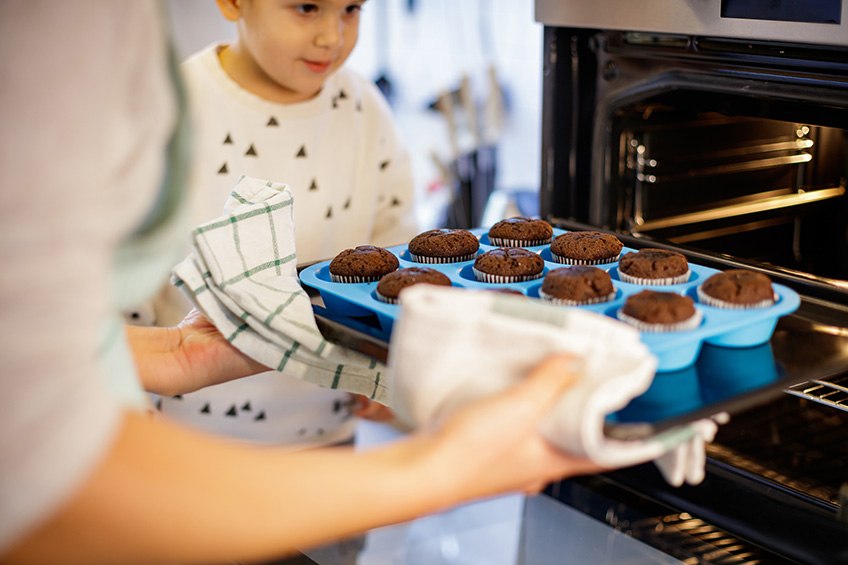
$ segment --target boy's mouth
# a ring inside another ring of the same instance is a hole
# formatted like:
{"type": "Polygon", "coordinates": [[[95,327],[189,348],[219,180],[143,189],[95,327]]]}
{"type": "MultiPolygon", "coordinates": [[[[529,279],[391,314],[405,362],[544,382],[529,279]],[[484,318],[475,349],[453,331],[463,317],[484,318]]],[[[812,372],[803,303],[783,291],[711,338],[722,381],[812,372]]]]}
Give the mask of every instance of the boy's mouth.
{"type": "Polygon", "coordinates": [[[331,65],[331,61],[324,62],[304,60],[303,62],[310,71],[320,74],[325,72],[329,69],[331,65]]]}

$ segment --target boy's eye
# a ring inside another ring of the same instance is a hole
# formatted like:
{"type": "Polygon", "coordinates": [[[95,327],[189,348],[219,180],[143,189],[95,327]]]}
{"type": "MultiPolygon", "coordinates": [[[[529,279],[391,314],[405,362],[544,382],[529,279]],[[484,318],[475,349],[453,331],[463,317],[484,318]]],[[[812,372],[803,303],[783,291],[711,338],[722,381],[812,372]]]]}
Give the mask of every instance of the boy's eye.
{"type": "Polygon", "coordinates": [[[318,9],[317,5],[313,4],[301,4],[296,6],[296,10],[301,13],[306,15],[315,13],[318,9]]]}
{"type": "Polygon", "coordinates": [[[350,15],[358,12],[362,10],[362,4],[360,3],[358,4],[354,4],[350,5],[345,9],[346,13],[350,15]]]}

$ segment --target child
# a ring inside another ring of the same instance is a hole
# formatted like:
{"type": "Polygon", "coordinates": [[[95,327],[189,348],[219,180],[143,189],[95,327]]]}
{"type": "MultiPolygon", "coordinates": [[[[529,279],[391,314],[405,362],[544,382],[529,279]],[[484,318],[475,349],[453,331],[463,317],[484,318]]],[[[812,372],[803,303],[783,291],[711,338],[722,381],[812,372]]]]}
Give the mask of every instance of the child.
{"type": "MultiPolygon", "coordinates": [[[[294,193],[297,259],[299,264],[329,259],[346,248],[367,243],[384,246],[403,244],[419,231],[414,218],[412,174],[408,155],[397,134],[388,105],[375,85],[342,66],[357,42],[360,11],[366,0],[319,0],[308,5],[294,0],[216,0],[222,15],[237,25],[237,39],[229,45],[215,44],[192,56],[181,67],[195,126],[195,154],[192,180],[194,224],[219,217],[226,200],[241,174],[288,184],[294,193]]],[[[206,429],[260,442],[326,444],[349,440],[353,434],[355,401],[349,394],[319,387],[275,371],[181,396],[160,398],[160,411],[206,429]]],[[[167,294],[171,308],[177,301],[172,288],[167,294]]],[[[174,321],[159,316],[159,325],[174,321]]],[[[179,318],[186,312],[184,303],[179,309],[179,318]]]]}

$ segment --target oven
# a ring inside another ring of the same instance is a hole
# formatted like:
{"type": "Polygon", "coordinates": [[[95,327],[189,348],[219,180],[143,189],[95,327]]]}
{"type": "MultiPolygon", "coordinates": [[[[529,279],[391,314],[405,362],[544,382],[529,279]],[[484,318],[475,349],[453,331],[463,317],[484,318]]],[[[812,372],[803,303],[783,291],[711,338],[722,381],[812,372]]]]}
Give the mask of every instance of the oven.
{"type": "Polygon", "coordinates": [[[627,247],[664,247],[682,252],[693,262],[720,269],[743,268],[758,270],[801,294],[801,308],[779,320],[770,342],[770,354],[782,365],[810,371],[810,379],[734,416],[708,448],[707,478],[700,486],[670,488],[650,464],[550,486],[547,494],[689,563],[848,563],[848,179],[848,2],[837,0],[794,2],[787,0],[646,0],[642,2],[536,0],[536,18],[544,27],[542,145],[540,212],[553,225],[567,229],[598,229],[615,233],[627,247]]]}

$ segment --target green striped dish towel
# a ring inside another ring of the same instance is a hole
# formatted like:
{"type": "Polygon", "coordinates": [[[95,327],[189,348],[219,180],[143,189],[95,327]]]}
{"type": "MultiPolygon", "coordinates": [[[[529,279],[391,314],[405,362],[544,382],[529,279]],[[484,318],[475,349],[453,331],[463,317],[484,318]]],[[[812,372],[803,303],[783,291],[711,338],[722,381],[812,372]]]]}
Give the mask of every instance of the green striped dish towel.
{"type": "Polygon", "coordinates": [[[385,404],[389,393],[385,366],[363,355],[327,341],[318,330],[309,298],[300,285],[296,270],[292,195],[288,185],[242,176],[227,202],[222,217],[193,229],[193,249],[189,256],[173,269],[172,282],[182,289],[199,309],[236,348],[267,366],[318,385],[363,395],[385,404]]]}
{"type": "Polygon", "coordinates": [[[565,308],[523,297],[420,284],[405,289],[402,298],[403,310],[393,329],[388,363],[394,386],[390,402],[397,416],[411,426],[433,426],[466,402],[503,389],[517,382],[543,359],[552,354],[566,352],[575,355],[578,380],[564,393],[543,421],[540,432],[554,444],[568,452],[590,458],[598,464],[615,467],[654,461],[670,484],[699,483],[704,477],[705,443],[712,440],[721,418],[700,420],[642,439],[623,441],[604,436],[604,419],[650,387],[658,362],[641,340],[637,330],[612,318],[576,308],[565,308]]]}

